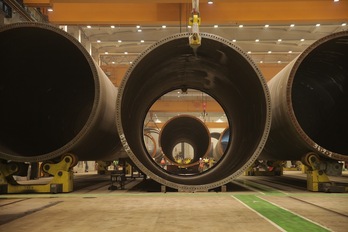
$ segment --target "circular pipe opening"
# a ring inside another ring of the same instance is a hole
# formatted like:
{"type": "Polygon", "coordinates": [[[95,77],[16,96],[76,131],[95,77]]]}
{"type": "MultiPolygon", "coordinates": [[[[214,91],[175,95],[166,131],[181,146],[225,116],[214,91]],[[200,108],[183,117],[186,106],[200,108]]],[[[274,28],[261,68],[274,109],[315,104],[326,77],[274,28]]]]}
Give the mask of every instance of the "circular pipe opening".
{"type": "Polygon", "coordinates": [[[117,116],[116,120],[121,140],[129,156],[142,171],[155,180],[170,187],[186,189],[204,189],[218,187],[239,175],[254,162],[263,147],[268,135],[270,123],[270,104],[267,86],[260,72],[250,58],[240,49],[225,39],[211,34],[202,33],[202,45],[194,53],[188,42],[189,34],[185,33],[172,36],[160,41],[147,49],[132,65],[126,74],[119,89],[117,101],[117,116]],[[143,123],[147,113],[153,103],[163,94],[176,89],[187,89],[190,88],[199,90],[211,96],[221,105],[228,119],[233,136],[223,158],[215,167],[199,175],[189,176],[177,176],[171,175],[154,163],[147,153],[143,140],[143,123]]]}

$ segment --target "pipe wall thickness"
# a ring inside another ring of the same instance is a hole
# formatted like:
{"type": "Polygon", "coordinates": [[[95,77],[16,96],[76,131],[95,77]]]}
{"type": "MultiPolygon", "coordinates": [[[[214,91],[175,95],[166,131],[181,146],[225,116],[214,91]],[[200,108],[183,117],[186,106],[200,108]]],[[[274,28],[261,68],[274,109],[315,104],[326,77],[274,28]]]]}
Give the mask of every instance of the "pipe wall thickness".
{"type": "Polygon", "coordinates": [[[121,154],[122,146],[120,142],[115,124],[115,105],[117,93],[116,89],[80,43],[66,32],[50,25],[37,23],[18,23],[8,25],[0,28],[0,48],[2,56],[0,58],[0,105],[1,109],[0,120],[0,158],[8,160],[33,162],[57,158],[68,152],[75,154],[79,160],[113,160],[121,154]]]}

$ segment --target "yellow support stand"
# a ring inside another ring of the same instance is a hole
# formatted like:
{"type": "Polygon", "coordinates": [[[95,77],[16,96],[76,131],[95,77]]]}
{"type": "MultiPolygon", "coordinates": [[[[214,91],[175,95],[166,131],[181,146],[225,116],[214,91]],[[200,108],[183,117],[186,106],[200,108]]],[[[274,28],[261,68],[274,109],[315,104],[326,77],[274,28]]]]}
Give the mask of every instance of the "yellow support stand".
{"type": "Polygon", "coordinates": [[[339,186],[334,183],[335,182],[330,181],[326,173],[326,170],[322,168],[330,166],[325,161],[321,160],[320,159],[318,155],[312,152],[305,155],[302,161],[308,168],[307,173],[307,189],[314,192],[348,192],[348,191],[347,187],[343,186],[339,186]]]}
{"type": "Polygon", "coordinates": [[[68,154],[63,156],[63,157],[59,163],[47,163],[43,164],[43,171],[44,171],[54,176],[49,183],[45,184],[20,184],[14,180],[13,175],[18,171],[18,166],[14,163],[6,163],[0,162],[0,193],[64,193],[73,191],[73,175],[72,166],[76,165],[75,158],[72,154],[68,154]]]}

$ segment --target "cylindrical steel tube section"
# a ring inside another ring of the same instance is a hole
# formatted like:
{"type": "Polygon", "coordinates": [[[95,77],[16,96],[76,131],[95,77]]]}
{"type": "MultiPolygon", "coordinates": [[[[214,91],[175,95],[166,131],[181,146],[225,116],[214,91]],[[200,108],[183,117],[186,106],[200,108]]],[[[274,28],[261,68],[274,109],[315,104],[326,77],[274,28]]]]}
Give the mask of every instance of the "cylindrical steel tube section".
{"type": "Polygon", "coordinates": [[[324,157],[339,160],[348,160],[348,148],[347,144],[348,130],[348,31],[335,33],[318,40],[310,46],[299,56],[272,79],[268,83],[270,91],[272,103],[272,124],[269,138],[263,151],[259,158],[274,160],[300,160],[303,155],[312,151],[324,157]]]}
{"type": "Polygon", "coordinates": [[[119,88],[117,100],[117,114],[116,121],[122,143],[129,156],[142,171],[154,180],[167,186],[188,191],[205,190],[221,186],[239,175],[254,162],[262,150],[268,136],[270,124],[270,100],[267,85],[261,73],[249,56],[231,42],[218,36],[206,33],[201,33],[202,43],[195,52],[189,44],[189,33],[181,33],[163,39],[149,47],[136,59],[128,70],[119,88]],[[143,124],[149,109],[157,99],[166,93],[178,89],[191,89],[201,90],[215,99],[221,106],[225,112],[233,135],[223,157],[213,167],[206,171],[195,175],[175,175],[167,172],[156,164],[146,150],[143,140],[143,124]]]}
{"type": "Polygon", "coordinates": [[[183,143],[186,143],[192,146],[193,150],[193,156],[190,164],[196,163],[202,158],[209,154],[211,143],[210,133],[208,129],[204,123],[199,119],[193,116],[187,115],[180,115],[170,119],[165,123],[160,132],[159,142],[161,147],[162,151],[167,158],[174,163],[178,163],[173,155],[173,151],[176,145],[183,143]]]}
{"type": "Polygon", "coordinates": [[[95,63],[83,46],[74,38],[64,31],[48,24],[32,23],[15,23],[0,28],[0,48],[1,52],[0,63],[0,105],[1,109],[0,118],[0,158],[8,160],[33,162],[52,159],[68,152],[75,154],[79,160],[113,160],[117,155],[118,151],[122,148],[114,121],[115,117],[115,105],[117,94],[116,89],[100,68],[95,63]]]}
{"type": "Polygon", "coordinates": [[[226,128],[220,135],[220,136],[217,143],[215,147],[214,154],[214,158],[217,160],[221,158],[221,157],[224,153],[227,148],[227,147],[229,143],[230,137],[230,132],[229,128],[226,128]]]}

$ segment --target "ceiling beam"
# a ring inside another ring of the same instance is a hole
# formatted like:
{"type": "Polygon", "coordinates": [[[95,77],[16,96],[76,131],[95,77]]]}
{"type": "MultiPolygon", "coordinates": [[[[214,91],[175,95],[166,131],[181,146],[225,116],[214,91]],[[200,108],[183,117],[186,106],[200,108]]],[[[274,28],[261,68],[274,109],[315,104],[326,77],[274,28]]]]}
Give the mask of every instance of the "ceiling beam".
{"type": "MultiPolygon", "coordinates": [[[[56,0],[25,0],[24,3],[29,5],[35,2],[40,2],[44,5],[49,2],[53,8],[53,12],[49,12],[49,19],[51,23],[60,24],[96,24],[100,25],[109,24],[133,24],[150,25],[162,23],[169,25],[177,25],[181,22],[185,25],[190,13],[191,4],[187,3],[177,3],[186,1],[177,1],[173,0],[163,1],[147,1],[147,4],[140,0],[128,1],[102,1],[74,0],[70,1],[56,0]]],[[[303,0],[305,1],[291,0],[278,1],[270,0],[266,1],[252,0],[246,0],[244,1],[219,1],[211,5],[201,3],[200,7],[200,11],[202,18],[202,24],[244,24],[265,23],[269,24],[294,23],[314,23],[337,22],[346,22],[348,18],[347,14],[348,10],[348,1],[342,1],[338,2],[317,0],[303,0]]]]}

